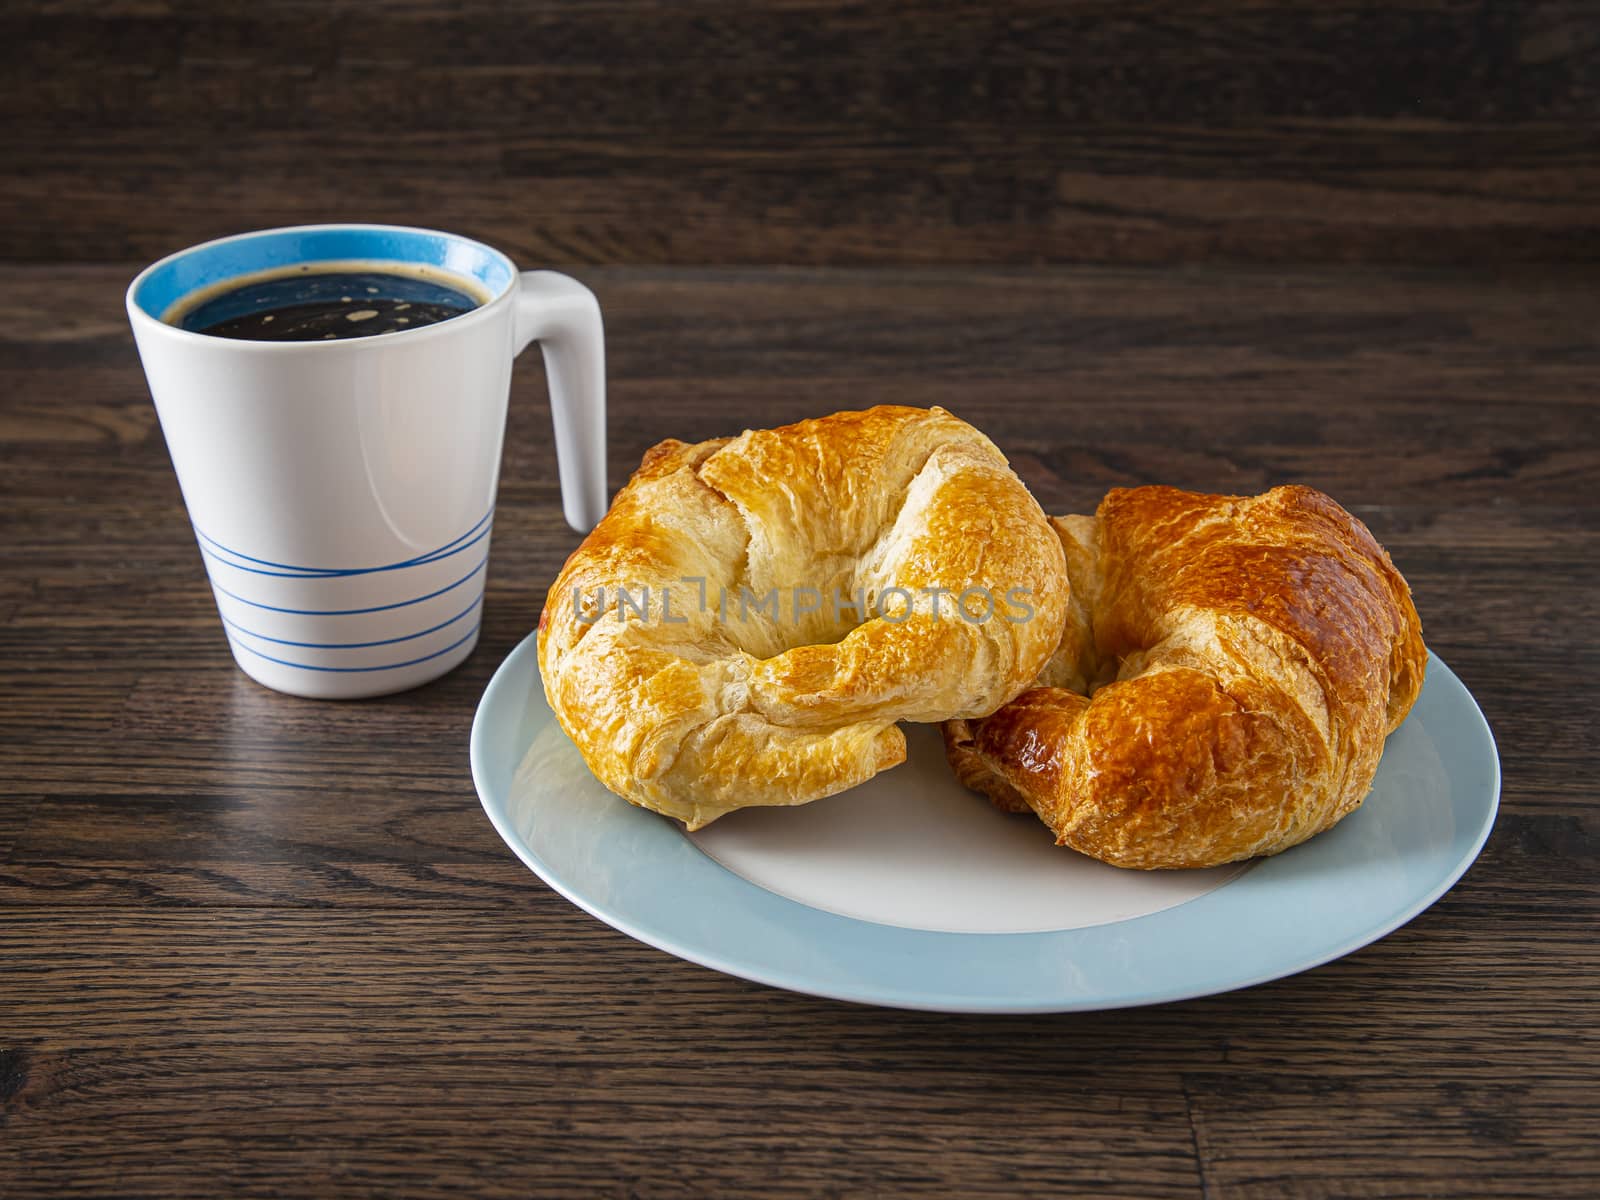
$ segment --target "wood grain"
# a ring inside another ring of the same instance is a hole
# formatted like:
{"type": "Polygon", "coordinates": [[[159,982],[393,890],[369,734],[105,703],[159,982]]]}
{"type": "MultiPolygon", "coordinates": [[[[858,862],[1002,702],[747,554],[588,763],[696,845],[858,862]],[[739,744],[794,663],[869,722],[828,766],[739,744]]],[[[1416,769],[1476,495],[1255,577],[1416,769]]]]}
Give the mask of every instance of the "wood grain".
{"type": "Polygon", "coordinates": [[[1591,1196],[1600,1187],[1596,921],[1600,914],[1595,727],[1600,718],[1600,295],[1592,269],[591,269],[610,337],[612,483],[662,436],[696,438],[877,401],[946,404],[989,431],[1051,511],[1087,511],[1109,485],[1153,481],[1244,492],[1295,479],[1325,488],[1368,521],[1413,585],[1429,641],[1475,692],[1499,739],[1505,774],[1502,815],[1480,862],[1437,906],[1381,942],[1310,973],[1230,995],[1119,1013],[989,1019],[872,1010],[792,995],[718,975],[630,941],[574,908],[519,866],[480,814],[465,761],[469,721],[489,674],[534,624],[545,588],[576,540],[560,519],[542,376],[531,362],[517,369],[482,643],[468,663],[428,688],[378,701],[324,705],[266,693],[232,666],[120,310],[124,267],[0,265],[0,1193],[8,1197],[195,1194],[948,1196],[1337,1197],[1591,1196]]]}
{"type": "Polygon", "coordinates": [[[222,0],[205,6],[62,0],[0,10],[0,260],[150,259],[203,238],[279,224],[347,219],[429,224],[482,236],[531,264],[896,264],[1228,261],[1428,263],[1596,260],[1600,244],[1600,8],[1584,0],[1330,4],[1315,0],[1215,0],[1186,4],[1097,0],[842,6],[805,0],[513,4],[416,0],[385,4],[380,20],[356,0],[222,0]]]}

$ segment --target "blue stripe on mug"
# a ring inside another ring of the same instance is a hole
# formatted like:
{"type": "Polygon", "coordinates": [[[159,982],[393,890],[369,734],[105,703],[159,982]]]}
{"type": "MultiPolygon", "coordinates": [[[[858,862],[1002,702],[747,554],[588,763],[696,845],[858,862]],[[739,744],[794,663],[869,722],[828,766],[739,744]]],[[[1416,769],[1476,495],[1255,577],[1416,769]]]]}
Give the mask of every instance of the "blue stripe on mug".
{"type": "Polygon", "coordinates": [[[236,601],[261,610],[297,615],[331,616],[336,615],[362,615],[416,605],[445,594],[466,583],[486,567],[488,559],[486,554],[467,574],[437,590],[415,598],[384,605],[363,608],[324,610],[302,609],[270,605],[247,599],[223,587],[212,580],[214,590],[236,601]]]}
{"type": "Polygon", "coordinates": [[[417,639],[439,631],[464,618],[480,605],[484,597],[481,591],[467,607],[447,620],[415,633],[393,638],[364,642],[322,643],[303,642],[269,636],[243,628],[226,616],[219,614],[224,623],[238,633],[264,641],[294,647],[320,649],[361,649],[393,644],[417,639]]]}
{"type": "Polygon", "coordinates": [[[493,507],[466,532],[437,548],[403,561],[375,567],[341,568],[304,567],[257,558],[228,548],[198,528],[194,527],[202,551],[208,558],[221,564],[248,573],[284,578],[340,578],[397,571],[430,564],[458,554],[489,535],[494,512],[493,507]],[[282,568],[278,570],[266,570],[265,567],[282,568]],[[261,564],[257,566],[248,566],[244,563],[261,564]],[[241,559],[245,562],[235,562],[231,559],[241,559]]]}
{"type": "Polygon", "coordinates": [[[365,667],[343,667],[323,666],[289,661],[266,654],[230,637],[230,643],[236,649],[241,649],[262,659],[280,665],[304,670],[334,673],[359,673],[392,670],[413,666],[435,659],[456,649],[474,637],[481,627],[481,621],[474,624],[468,632],[456,641],[436,652],[406,661],[365,667]]]}

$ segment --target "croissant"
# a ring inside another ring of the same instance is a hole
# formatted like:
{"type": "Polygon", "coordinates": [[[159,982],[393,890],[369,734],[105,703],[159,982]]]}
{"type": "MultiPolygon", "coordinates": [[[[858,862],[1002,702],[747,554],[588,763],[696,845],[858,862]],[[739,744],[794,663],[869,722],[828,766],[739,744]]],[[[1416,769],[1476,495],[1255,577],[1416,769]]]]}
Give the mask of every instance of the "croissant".
{"type": "Polygon", "coordinates": [[[955,719],[942,727],[949,761],[961,781],[1008,811],[1035,811],[1062,844],[1113,865],[1136,868],[1205,867],[1277,853],[1327,829],[1361,804],[1371,786],[1386,736],[1403,721],[1421,689],[1427,656],[1408,586],[1365,526],[1327,496],[1308,487],[1279,487],[1257,497],[1199,495],[1162,486],[1110,491],[1094,515],[1053,519],[1066,556],[1071,591],[1063,638],[1033,688],[983,720],[955,719]]]}
{"type": "Polygon", "coordinates": [[[741,806],[799,804],[845,790],[904,760],[906,743],[895,722],[986,716],[1030,684],[1059,643],[1067,594],[1062,545],[1035,501],[987,437],[942,409],[878,407],[690,445],[672,439],[653,447],[600,523],[569,559],[549,593],[539,624],[538,651],[545,694],[555,715],[599,780],[619,796],[697,827],[741,806]]]}

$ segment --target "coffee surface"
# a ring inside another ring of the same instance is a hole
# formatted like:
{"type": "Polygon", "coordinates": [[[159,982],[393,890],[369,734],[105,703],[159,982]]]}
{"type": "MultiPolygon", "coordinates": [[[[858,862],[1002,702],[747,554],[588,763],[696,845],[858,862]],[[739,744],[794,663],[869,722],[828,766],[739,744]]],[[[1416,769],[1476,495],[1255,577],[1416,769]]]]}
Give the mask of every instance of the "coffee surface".
{"type": "Polygon", "coordinates": [[[245,284],[210,298],[183,315],[177,323],[186,330],[235,339],[263,341],[308,341],[359,338],[409,330],[443,321],[477,308],[480,300],[464,291],[418,275],[371,271],[317,271],[312,269],[245,284]]]}

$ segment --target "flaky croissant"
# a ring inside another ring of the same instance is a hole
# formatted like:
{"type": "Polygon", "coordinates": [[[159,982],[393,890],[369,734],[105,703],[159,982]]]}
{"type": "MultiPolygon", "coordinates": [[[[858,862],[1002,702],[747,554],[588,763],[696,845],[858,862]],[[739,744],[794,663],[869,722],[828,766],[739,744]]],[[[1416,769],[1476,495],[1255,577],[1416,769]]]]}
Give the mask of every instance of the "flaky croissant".
{"type": "Polygon", "coordinates": [[[1276,853],[1325,830],[1360,805],[1370,788],[1387,736],[1406,716],[1421,689],[1427,655],[1408,586],[1365,526],[1328,497],[1307,487],[1280,487],[1256,497],[1204,496],[1161,486],[1109,492],[1095,515],[1053,520],[1066,552],[1071,593],[1063,639],[1034,687],[984,720],[954,720],[943,726],[948,759],[961,780],[1005,809],[1036,812],[1062,844],[1114,865],[1137,868],[1204,867],[1276,853]]]}
{"type": "Polygon", "coordinates": [[[845,790],[904,760],[905,741],[895,722],[985,716],[1030,684],[1060,640],[1066,593],[1062,547],[1041,510],[995,446],[977,430],[941,409],[878,407],[692,445],[670,440],[655,447],[560,573],[540,618],[538,648],[545,696],[601,783],[627,799],[698,827],[731,810],[750,805],[794,805],[845,790]]]}

